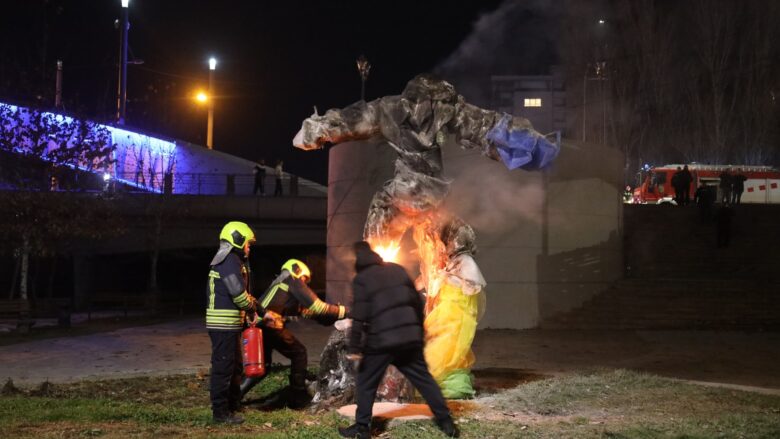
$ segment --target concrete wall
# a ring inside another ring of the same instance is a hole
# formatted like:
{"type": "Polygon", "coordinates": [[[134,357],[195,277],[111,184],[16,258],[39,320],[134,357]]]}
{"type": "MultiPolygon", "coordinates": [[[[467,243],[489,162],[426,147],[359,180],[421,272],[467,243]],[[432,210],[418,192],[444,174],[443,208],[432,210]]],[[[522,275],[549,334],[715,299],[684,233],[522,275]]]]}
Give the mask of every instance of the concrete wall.
{"type": "MultiPolygon", "coordinates": [[[[466,151],[451,143],[444,148],[445,177],[454,180],[445,206],[471,224],[477,232],[478,253],[476,259],[487,281],[487,309],[480,326],[494,328],[534,328],[545,318],[577,306],[622,276],[622,243],[621,239],[622,205],[620,201],[623,157],[619,152],[590,145],[585,148],[565,144],[554,166],[546,172],[508,171],[503,164],[490,160],[473,151],[466,151]]],[[[395,155],[390,148],[374,141],[345,143],[330,149],[328,220],[328,294],[336,300],[346,301],[351,295],[349,283],[353,273],[350,244],[360,238],[371,197],[392,174],[395,155]]],[[[414,261],[410,258],[402,261],[414,277],[414,261]]],[[[404,243],[402,253],[408,253],[414,247],[408,238],[404,243]]]]}
{"type": "Polygon", "coordinates": [[[354,275],[354,256],[351,249],[353,243],[362,239],[363,229],[371,199],[376,191],[381,188],[384,182],[392,178],[396,153],[388,146],[373,139],[368,141],[348,142],[337,145],[330,149],[329,156],[327,226],[327,283],[326,288],[329,301],[345,303],[351,301],[351,280],[354,275]]]}

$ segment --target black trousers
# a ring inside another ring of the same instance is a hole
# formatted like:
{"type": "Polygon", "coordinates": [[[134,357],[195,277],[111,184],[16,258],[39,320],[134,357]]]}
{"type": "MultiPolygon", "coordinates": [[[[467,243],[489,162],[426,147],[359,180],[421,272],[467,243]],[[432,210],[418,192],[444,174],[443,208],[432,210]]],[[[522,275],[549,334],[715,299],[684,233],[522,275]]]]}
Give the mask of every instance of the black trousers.
{"type": "Polygon", "coordinates": [[[266,365],[266,370],[272,364],[272,351],[275,350],[291,361],[290,382],[291,387],[299,389],[305,388],[305,380],[307,364],[307,352],[305,347],[287,328],[277,329],[263,327],[264,360],[266,365]]]}
{"type": "Polygon", "coordinates": [[[265,178],[264,176],[262,177],[256,177],[255,179],[253,193],[254,194],[256,195],[259,191],[261,195],[265,195],[264,188],[264,182],[265,178]]]}
{"type": "Polygon", "coordinates": [[[373,405],[377,390],[388,366],[392,363],[412,383],[426,401],[437,420],[441,420],[450,418],[450,413],[440,389],[438,385],[430,374],[424,358],[422,347],[392,352],[364,354],[357,377],[357,400],[356,423],[366,425],[370,423],[373,405]]]}
{"type": "Polygon", "coordinates": [[[213,413],[218,416],[228,413],[240,405],[240,386],[242,371],[242,359],[240,349],[240,332],[220,331],[209,331],[212,347],[210,389],[210,395],[213,413]]]}
{"type": "Polygon", "coordinates": [[[276,178],[275,183],[274,196],[279,196],[283,195],[282,192],[282,181],[280,178],[276,178]]]}

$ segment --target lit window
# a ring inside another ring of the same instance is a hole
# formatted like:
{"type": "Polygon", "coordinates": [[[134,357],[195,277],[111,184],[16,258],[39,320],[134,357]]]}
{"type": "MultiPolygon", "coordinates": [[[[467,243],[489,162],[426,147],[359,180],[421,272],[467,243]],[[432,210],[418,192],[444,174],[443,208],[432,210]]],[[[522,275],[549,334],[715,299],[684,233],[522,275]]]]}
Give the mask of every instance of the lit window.
{"type": "Polygon", "coordinates": [[[524,107],[541,107],[542,105],[542,99],[540,98],[534,98],[528,99],[530,98],[525,98],[524,101],[524,107]]]}

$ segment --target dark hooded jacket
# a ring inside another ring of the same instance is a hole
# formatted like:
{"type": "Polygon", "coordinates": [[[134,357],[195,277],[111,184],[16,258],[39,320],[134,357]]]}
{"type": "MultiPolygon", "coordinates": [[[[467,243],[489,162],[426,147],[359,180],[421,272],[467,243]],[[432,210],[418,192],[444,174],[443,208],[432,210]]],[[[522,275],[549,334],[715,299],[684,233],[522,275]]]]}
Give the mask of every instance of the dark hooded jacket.
{"type": "Polygon", "coordinates": [[[376,353],[423,346],[423,303],[410,278],[402,266],[384,261],[363,242],[355,245],[357,273],[353,281],[353,290],[354,302],[352,314],[353,321],[348,350],[352,353],[376,353]]]}

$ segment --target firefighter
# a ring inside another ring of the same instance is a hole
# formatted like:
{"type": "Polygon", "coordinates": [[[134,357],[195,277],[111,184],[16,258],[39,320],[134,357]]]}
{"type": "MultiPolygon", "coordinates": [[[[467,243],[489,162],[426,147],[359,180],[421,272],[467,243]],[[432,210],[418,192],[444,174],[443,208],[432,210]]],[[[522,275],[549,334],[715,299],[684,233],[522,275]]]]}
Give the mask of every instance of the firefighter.
{"type": "Polygon", "coordinates": [[[248,263],[250,247],[255,241],[255,235],[248,225],[242,222],[233,221],[226,224],[221,230],[219,250],[211,261],[207,289],[206,325],[212,344],[210,394],[214,423],[241,424],[244,420],[232,413],[240,409],[241,354],[239,340],[245,318],[257,319],[255,312],[256,300],[251,294],[250,269],[248,263]]]}
{"type": "MultiPolygon", "coordinates": [[[[300,316],[317,320],[323,323],[330,323],[336,320],[345,318],[348,312],[346,306],[330,304],[322,301],[307,285],[311,279],[311,273],[306,264],[296,259],[290,259],[281,267],[281,272],[258,300],[258,313],[263,315],[261,326],[263,332],[264,360],[266,364],[266,371],[271,366],[272,350],[276,350],[291,361],[289,399],[286,403],[292,408],[302,408],[310,402],[311,398],[306,389],[305,382],[307,378],[307,352],[305,347],[285,326],[285,317],[300,316]]],[[[264,377],[246,377],[241,384],[241,393],[242,397],[264,377]]]]}

